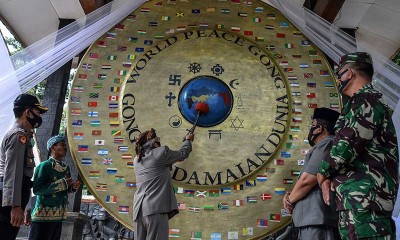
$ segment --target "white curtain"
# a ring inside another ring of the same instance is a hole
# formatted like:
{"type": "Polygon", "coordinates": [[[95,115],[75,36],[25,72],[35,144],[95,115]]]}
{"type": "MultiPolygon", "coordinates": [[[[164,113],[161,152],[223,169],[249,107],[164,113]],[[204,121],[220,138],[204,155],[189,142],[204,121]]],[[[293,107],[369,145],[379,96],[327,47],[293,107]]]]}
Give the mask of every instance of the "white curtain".
{"type": "MultiPolygon", "coordinates": [[[[115,0],[60,30],[53,33],[28,47],[23,51],[9,58],[4,42],[0,40],[0,141],[13,120],[12,104],[17,95],[32,88],[75,56],[145,2],[147,0],[115,0]]],[[[390,107],[395,111],[393,119],[400,140],[400,68],[391,61],[377,52],[356,43],[355,39],[346,34],[336,27],[302,6],[293,0],[262,0],[271,4],[279,10],[318,47],[326,54],[336,62],[342,54],[357,51],[367,51],[372,55],[375,69],[374,86],[384,94],[390,107]]]]}
{"type": "MultiPolygon", "coordinates": [[[[370,53],[373,59],[375,73],[373,79],[373,83],[374,87],[383,93],[388,104],[394,111],[393,117],[392,117],[396,130],[398,142],[400,139],[400,67],[387,58],[372,49],[368,49],[361,44],[356,43],[355,39],[320,17],[292,0],[268,0],[271,4],[284,14],[295,26],[327,55],[336,62],[339,60],[340,56],[350,52],[363,51],[370,53]]],[[[393,215],[397,217],[400,212],[400,190],[393,215]]]]}
{"type": "Polygon", "coordinates": [[[16,54],[10,58],[5,45],[1,39],[0,46],[0,129],[0,141],[4,135],[13,120],[12,105],[14,100],[21,92],[25,92],[32,88],[43,80],[83,50],[144,3],[147,0],[116,0],[77,20],[71,24],[53,33],[16,54]]]}
{"type": "MultiPolygon", "coordinates": [[[[145,2],[147,0],[116,0],[79,19],[75,22],[51,34],[10,58],[6,56],[5,44],[0,43],[1,64],[0,71],[0,141],[12,120],[12,115],[10,111],[13,101],[17,95],[32,88],[75,56],[145,2]]],[[[382,55],[370,49],[366,49],[362,45],[356,44],[356,40],[336,27],[302,6],[293,0],[264,0],[278,9],[315,44],[326,54],[336,62],[342,54],[357,51],[367,51],[372,55],[375,69],[374,86],[385,94],[386,99],[390,107],[395,110],[394,116],[400,116],[399,100],[400,96],[400,67],[382,55]]],[[[400,118],[394,118],[397,132],[400,136],[400,118]]]]}
{"type": "MultiPolygon", "coordinates": [[[[9,57],[9,53],[6,44],[3,40],[1,33],[0,36],[0,76],[8,76],[6,81],[0,81],[0,101],[11,89],[15,92],[15,96],[21,93],[20,87],[14,73],[14,68],[10,58],[9,57]]],[[[13,108],[13,101],[8,101],[0,104],[0,126],[5,126],[0,128],[1,133],[0,134],[1,136],[13,123],[14,119],[14,115],[12,110],[13,108]]],[[[0,141],[2,138],[0,136],[0,141]]]]}

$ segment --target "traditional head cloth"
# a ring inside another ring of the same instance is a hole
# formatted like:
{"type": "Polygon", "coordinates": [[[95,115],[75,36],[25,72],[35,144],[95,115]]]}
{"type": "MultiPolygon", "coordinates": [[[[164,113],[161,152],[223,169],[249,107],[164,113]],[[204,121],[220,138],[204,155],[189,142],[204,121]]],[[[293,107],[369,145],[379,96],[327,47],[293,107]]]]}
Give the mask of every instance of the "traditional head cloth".
{"type": "Polygon", "coordinates": [[[371,56],[368,53],[364,52],[354,52],[356,53],[351,53],[343,55],[340,59],[339,61],[339,65],[337,69],[335,71],[337,74],[346,64],[351,63],[364,63],[372,65],[373,64],[371,56]]]}
{"type": "Polygon", "coordinates": [[[321,119],[335,124],[340,114],[340,113],[334,110],[327,108],[316,108],[314,111],[313,118],[316,119],[321,119]]]}
{"type": "Polygon", "coordinates": [[[146,148],[147,147],[151,148],[153,146],[153,142],[160,142],[159,138],[157,137],[155,129],[151,128],[151,129],[142,133],[136,138],[135,149],[136,154],[139,158],[138,162],[139,161],[141,160],[143,153],[143,152],[146,148]],[[151,143],[147,144],[147,143],[151,141],[151,143]]]}
{"type": "Polygon", "coordinates": [[[58,135],[57,135],[50,138],[47,142],[47,150],[50,151],[50,149],[53,145],[58,143],[59,142],[64,141],[65,143],[65,136],[62,134],[58,135]]]}

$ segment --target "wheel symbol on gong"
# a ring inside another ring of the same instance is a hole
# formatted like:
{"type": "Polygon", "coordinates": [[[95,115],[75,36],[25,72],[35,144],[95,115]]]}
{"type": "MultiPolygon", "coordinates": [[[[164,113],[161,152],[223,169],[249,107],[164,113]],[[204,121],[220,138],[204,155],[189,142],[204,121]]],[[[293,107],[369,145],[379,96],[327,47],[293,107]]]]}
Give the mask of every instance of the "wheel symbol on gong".
{"type": "Polygon", "coordinates": [[[199,73],[201,69],[201,65],[199,63],[193,62],[195,63],[190,63],[190,66],[187,68],[189,68],[189,72],[193,72],[193,74],[199,73]]]}

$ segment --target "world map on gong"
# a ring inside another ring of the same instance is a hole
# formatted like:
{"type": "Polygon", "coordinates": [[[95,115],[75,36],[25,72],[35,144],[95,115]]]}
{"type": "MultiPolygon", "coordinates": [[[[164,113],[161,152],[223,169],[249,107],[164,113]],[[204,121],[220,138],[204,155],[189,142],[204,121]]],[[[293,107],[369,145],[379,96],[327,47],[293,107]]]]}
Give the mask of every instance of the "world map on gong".
{"type": "Polygon", "coordinates": [[[210,76],[199,76],[189,81],[182,89],[179,96],[179,108],[183,116],[190,122],[194,122],[196,118],[197,114],[195,107],[197,103],[205,103],[209,106],[209,111],[201,116],[198,121],[198,125],[202,127],[208,127],[217,125],[225,120],[229,115],[232,109],[233,103],[233,96],[229,88],[225,83],[214,77],[210,76]]]}

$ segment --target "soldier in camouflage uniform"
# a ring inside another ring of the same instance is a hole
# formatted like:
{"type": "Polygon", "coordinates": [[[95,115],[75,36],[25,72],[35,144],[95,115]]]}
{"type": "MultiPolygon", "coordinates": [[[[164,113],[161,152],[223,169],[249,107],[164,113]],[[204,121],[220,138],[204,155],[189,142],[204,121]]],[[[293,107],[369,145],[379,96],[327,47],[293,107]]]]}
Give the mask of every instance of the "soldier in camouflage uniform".
{"type": "Polygon", "coordinates": [[[32,178],[35,165],[31,141],[32,139],[33,129],[39,127],[42,122],[41,114],[45,113],[48,109],[42,106],[39,102],[36,97],[28,94],[21,94],[15,99],[13,111],[16,118],[16,122],[12,127],[5,135],[0,146],[0,235],[0,239],[5,240],[12,240],[16,239],[20,226],[25,223],[26,225],[30,225],[30,213],[27,209],[24,217],[24,211],[29,199],[32,186],[31,178],[32,178]]]}
{"type": "MultiPolygon", "coordinates": [[[[339,213],[339,229],[342,239],[395,239],[395,226],[391,217],[397,193],[398,185],[397,173],[398,169],[398,145],[394,126],[391,117],[392,115],[380,92],[376,91],[371,84],[373,72],[372,60],[369,54],[362,52],[358,52],[345,55],[341,58],[337,72],[340,83],[340,91],[343,96],[348,96],[335,127],[336,133],[334,143],[329,155],[321,162],[317,178],[321,187],[326,190],[326,186],[332,179],[332,187],[336,192],[337,209],[339,213]]],[[[325,190],[324,197],[328,196],[325,190]]]]}

